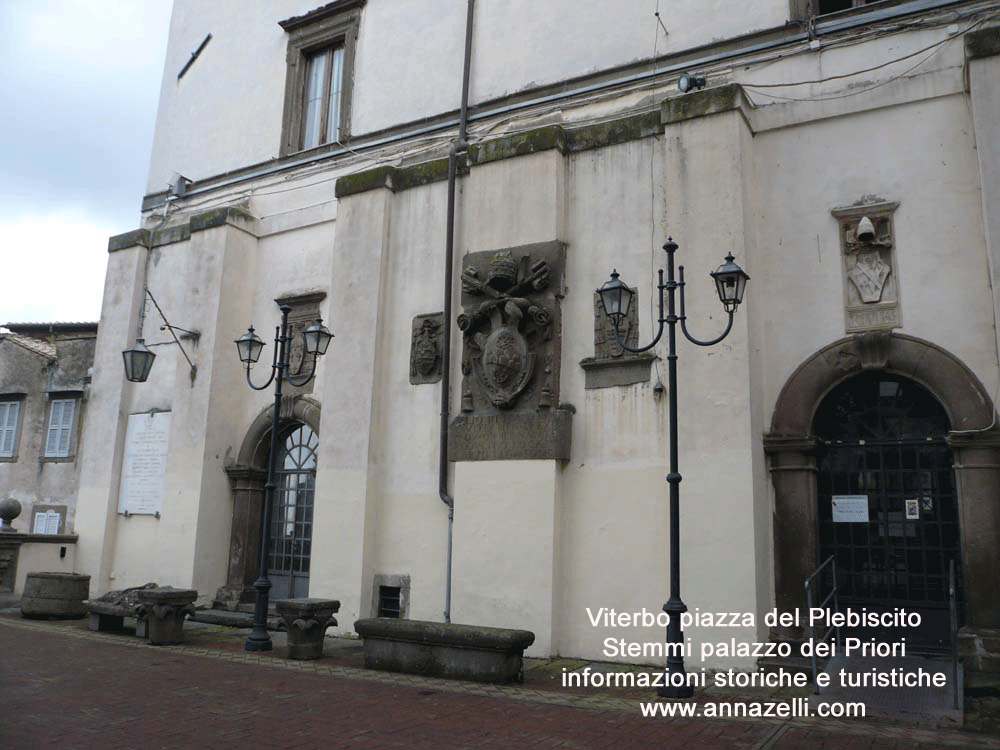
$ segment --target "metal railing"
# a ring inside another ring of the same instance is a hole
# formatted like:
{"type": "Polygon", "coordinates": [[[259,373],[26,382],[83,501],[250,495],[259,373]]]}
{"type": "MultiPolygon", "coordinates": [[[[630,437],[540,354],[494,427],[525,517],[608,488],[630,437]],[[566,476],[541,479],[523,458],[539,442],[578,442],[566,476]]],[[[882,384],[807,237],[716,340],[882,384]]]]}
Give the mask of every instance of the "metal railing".
{"type": "Polygon", "coordinates": [[[958,627],[957,601],[955,567],[955,562],[953,558],[949,563],[949,602],[951,635],[952,679],[952,691],[953,695],[952,708],[957,710],[959,706],[959,698],[960,684],[958,679],[959,659],[958,627]]]}
{"type": "MultiPolygon", "coordinates": [[[[837,612],[839,607],[835,556],[831,555],[818,567],[816,571],[805,580],[805,585],[807,604],[807,613],[811,613],[814,606],[814,585],[817,581],[822,582],[820,577],[825,569],[829,566],[832,584],[830,593],[825,596],[819,603],[819,607],[828,609],[831,599],[833,604],[832,611],[837,612]]],[[[840,625],[830,625],[818,641],[816,635],[816,627],[811,618],[809,628],[811,644],[811,659],[813,691],[817,696],[820,692],[817,681],[818,671],[818,663],[816,651],[816,646],[818,642],[825,642],[835,631],[837,646],[841,645],[840,625]]],[[[822,597],[822,590],[817,593],[822,597]]]]}

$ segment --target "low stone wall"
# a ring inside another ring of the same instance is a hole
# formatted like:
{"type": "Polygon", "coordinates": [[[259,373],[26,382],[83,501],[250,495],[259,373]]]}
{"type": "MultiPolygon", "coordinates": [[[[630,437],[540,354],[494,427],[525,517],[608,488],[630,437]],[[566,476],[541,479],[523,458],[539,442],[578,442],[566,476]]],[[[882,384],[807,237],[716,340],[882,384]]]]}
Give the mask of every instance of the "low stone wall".
{"type": "Polygon", "coordinates": [[[529,631],[389,618],[372,618],[355,621],[354,628],[364,641],[365,668],[463,679],[491,683],[523,681],[523,651],[535,641],[535,634],[529,631]]]}

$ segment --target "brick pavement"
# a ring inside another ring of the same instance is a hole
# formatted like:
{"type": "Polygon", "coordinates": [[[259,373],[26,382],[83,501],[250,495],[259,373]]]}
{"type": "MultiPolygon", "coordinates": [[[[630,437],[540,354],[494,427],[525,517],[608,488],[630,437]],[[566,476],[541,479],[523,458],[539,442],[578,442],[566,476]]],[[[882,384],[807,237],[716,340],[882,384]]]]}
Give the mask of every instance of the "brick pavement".
{"type": "Polygon", "coordinates": [[[642,718],[635,701],[557,691],[483,685],[358,670],[324,662],[292,662],[231,649],[199,646],[153,647],[134,637],[88,632],[78,624],[38,622],[0,617],[0,749],[213,748],[392,748],[423,749],[562,748],[745,748],[783,750],[835,747],[839,750],[963,747],[1000,749],[1000,738],[950,731],[913,730],[854,722],[642,718]]]}

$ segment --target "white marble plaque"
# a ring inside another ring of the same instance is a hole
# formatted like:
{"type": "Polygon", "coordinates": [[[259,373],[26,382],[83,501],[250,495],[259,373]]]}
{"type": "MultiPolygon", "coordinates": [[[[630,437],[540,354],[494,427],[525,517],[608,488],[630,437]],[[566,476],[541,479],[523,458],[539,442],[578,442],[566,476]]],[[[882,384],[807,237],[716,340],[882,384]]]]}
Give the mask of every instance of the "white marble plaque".
{"type": "Polygon", "coordinates": [[[832,498],[832,521],[837,522],[869,522],[868,495],[853,495],[847,496],[835,494],[832,498]]]}
{"type": "Polygon", "coordinates": [[[157,514],[161,511],[171,416],[170,412],[131,414],[128,419],[125,454],[122,469],[118,512],[132,514],[157,514]]]}

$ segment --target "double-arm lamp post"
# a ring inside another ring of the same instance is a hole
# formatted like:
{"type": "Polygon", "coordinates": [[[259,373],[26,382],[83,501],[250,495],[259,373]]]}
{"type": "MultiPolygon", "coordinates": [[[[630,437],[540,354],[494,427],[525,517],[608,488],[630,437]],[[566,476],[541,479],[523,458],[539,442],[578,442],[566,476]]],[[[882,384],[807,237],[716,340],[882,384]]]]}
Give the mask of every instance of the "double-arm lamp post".
{"type": "Polygon", "coordinates": [[[661,697],[686,698],[693,696],[693,688],[687,684],[683,656],[683,637],[680,624],[680,615],[688,610],[680,595],[679,486],[682,478],[678,468],[676,323],[680,322],[682,332],[689,341],[700,346],[711,346],[723,340],[732,329],[735,311],[740,303],[749,277],[735,262],[731,254],[727,255],[725,263],[712,273],[721,302],[729,317],[727,325],[721,336],[702,342],[687,331],[684,301],[684,267],[679,266],[679,282],[674,279],[674,254],[679,246],[669,237],[664,249],[667,254],[667,280],[664,284],[663,270],[659,270],[659,329],[651,344],[638,348],[630,348],[621,338],[620,327],[628,312],[633,292],[620,278],[616,270],[612,272],[611,279],[598,290],[605,312],[612,321],[617,342],[624,350],[637,353],[649,350],[659,342],[666,322],[668,329],[669,455],[670,469],[667,479],[669,486],[670,550],[670,597],[662,609],[670,616],[667,631],[668,654],[664,686],[657,691],[661,697]],[[675,313],[675,291],[680,289],[680,315],[675,313]],[[664,291],[667,291],[667,313],[664,317],[664,291]]]}
{"type": "Polygon", "coordinates": [[[287,381],[291,386],[302,386],[309,382],[315,374],[317,357],[324,354],[333,335],[322,323],[319,317],[303,332],[304,352],[298,373],[290,374],[290,343],[292,338],[288,330],[288,315],[292,307],[280,304],[281,323],[275,330],[275,347],[271,374],[267,382],[260,386],[254,385],[250,376],[251,367],[258,359],[265,344],[255,333],[252,326],[235,342],[239,351],[240,360],[246,364],[247,383],[255,390],[264,390],[274,381],[275,387],[264,503],[262,511],[258,578],[253,585],[256,591],[254,628],[245,641],[246,651],[270,651],[273,645],[267,630],[268,599],[271,582],[267,578],[271,519],[276,483],[275,477],[279,438],[279,422],[283,383],[287,381]],[[301,371],[308,354],[310,362],[309,372],[304,375],[301,371]]]}

